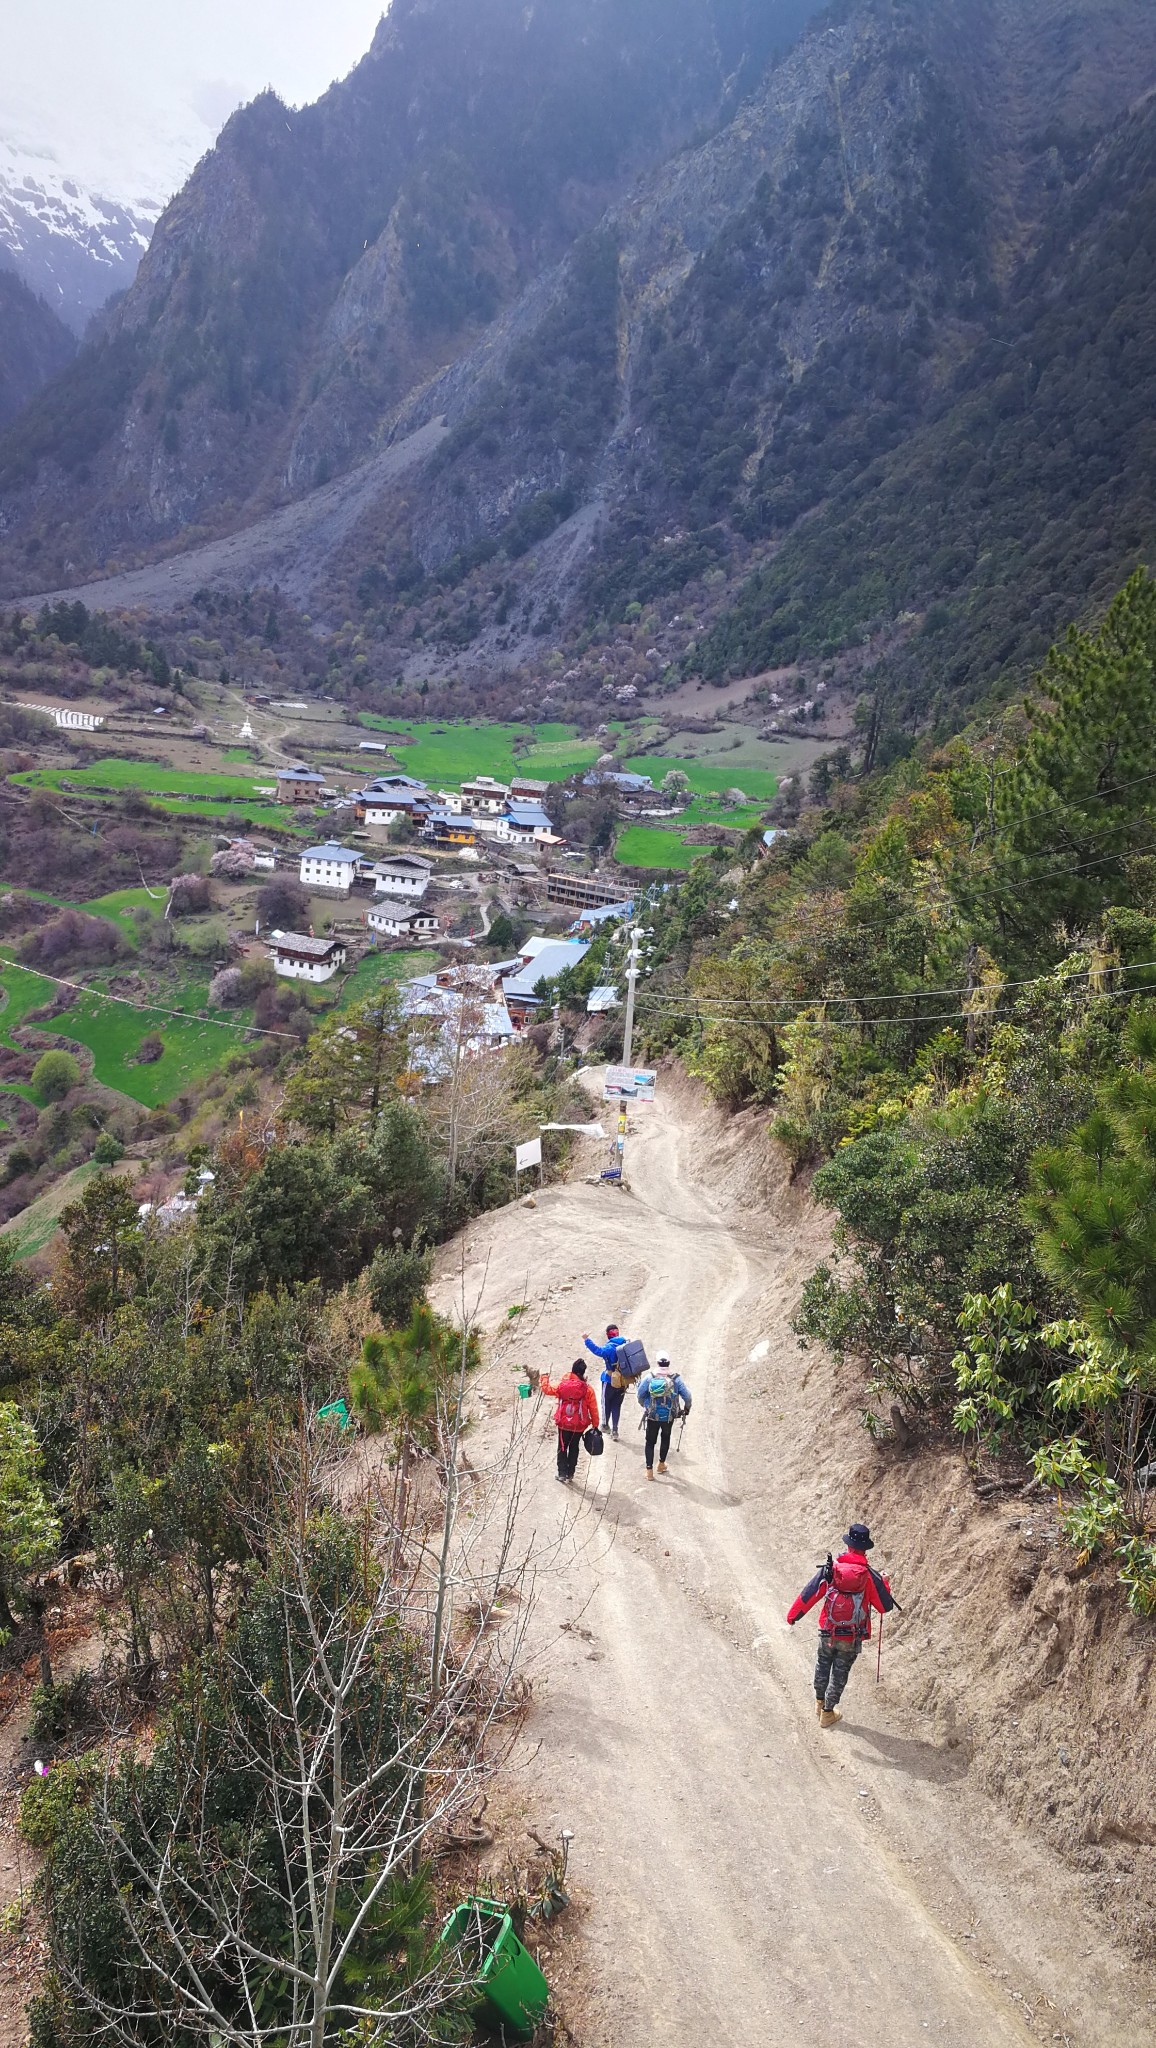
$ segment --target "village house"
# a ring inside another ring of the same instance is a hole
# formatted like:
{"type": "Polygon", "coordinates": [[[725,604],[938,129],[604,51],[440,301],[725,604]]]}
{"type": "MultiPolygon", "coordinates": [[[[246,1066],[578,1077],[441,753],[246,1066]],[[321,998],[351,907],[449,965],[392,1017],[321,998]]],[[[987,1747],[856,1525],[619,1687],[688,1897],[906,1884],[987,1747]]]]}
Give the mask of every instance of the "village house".
{"type": "Polygon", "coordinates": [[[634,909],[633,900],[625,900],[588,909],[568,928],[567,936],[576,936],[582,933],[596,932],[607,925],[627,922],[634,909]]]}
{"type": "Polygon", "coordinates": [[[649,776],[623,771],[606,770],[598,768],[583,776],[582,787],[590,789],[602,788],[615,797],[625,808],[638,808],[655,794],[652,780],[649,776]]]}
{"type": "Polygon", "coordinates": [[[433,862],[416,855],[401,853],[375,862],[372,870],[376,895],[392,898],[411,898],[420,900],[428,888],[433,872],[433,862]]]}
{"type": "Polygon", "coordinates": [[[367,926],[371,932],[393,938],[412,937],[436,937],[440,930],[440,922],[436,915],[410,903],[395,899],[387,899],[374,905],[367,913],[367,926]]]}
{"type": "Polygon", "coordinates": [[[319,801],[326,787],[326,777],[302,764],[298,763],[286,769],[277,771],[275,776],[276,800],[280,803],[315,803],[319,801]]]}
{"type": "Polygon", "coordinates": [[[438,848],[453,849],[472,848],[476,843],[475,827],[471,819],[432,809],[422,825],[422,837],[438,848]]]}
{"type": "Polygon", "coordinates": [[[312,893],[345,898],[350,895],[361,857],[354,851],[332,842],[305,850],[300,859],[300,879],[303,886],[312,893]]]}
{"type": "Polygon", "coordinates": [[[567,970],[578,966],[589,950],[587,942],[536,937],[526,941],[517,961],[501,979],[502,993],[511,1018],[516,1027],[521,1028],[530,1023],[541,1009],[543,999],[534,992],[541,981],[554,979],[567,970]]]}
{"type": "Polygon", "coordinates": [[[510,800],[512,805],[524,803],[542,807],[549,787],[547,782],[523,776],[515,775],[511,781],[509,791],[510,800]]]}
{"type": "Polygon", "coordinates": [[[509,787],[491,777],[483,775],[461,785],[461,804],[477,816],[484,814],[496,815],[505,811],[510,797],[509,787]]]}
{"type": "Polygon", "coordinates": [[[341,940],[288,932],[277,932],[270,942],[270,954],[275,973],[281,977],[302,979],[314,983],[326,982],[347,963],[347,946],[341,940]]]}
{"type": "Polygon", "coordinates": [[[512,804],[498,821],[497,837],[504,842],[535,848],[562,846],[565,842],[555,834],[547,814],[538,807],[512,804]]]}
{"type": "Polygon", "coordinates": [[[409,791],[367,794],[357,808],[370,835],[385,836],[399,821],[416,825],[421,822],[428,809],[428,800],[409,791]]]}
{"type": "Polygon", "coordinates": [[[547,876],[546,893],[547,901],[580,909],[595,909],[607,906],[617,906],[622,883],[621,876],[605,878],[554,871],[547,876]]]}
{"type": "Polygon", "coordinates": [[[398,770],[382,775],[373,777],[366,787],[366,795],[382,793],[408,793],[416,796],[428,794],[428,785],[419,779],[406,775],[398,770]]]}
{"type": "Polygon", "coordinates": [[[475,970],[448,969],[402,983],[399,993],[403,1015],[427,1027],[412,1042],[411,1061],[429,1085],[450,1077],[461,1058],[471,1059],[510,1045],[516,1036],[514,1026],[503,997],[475,970]]]}

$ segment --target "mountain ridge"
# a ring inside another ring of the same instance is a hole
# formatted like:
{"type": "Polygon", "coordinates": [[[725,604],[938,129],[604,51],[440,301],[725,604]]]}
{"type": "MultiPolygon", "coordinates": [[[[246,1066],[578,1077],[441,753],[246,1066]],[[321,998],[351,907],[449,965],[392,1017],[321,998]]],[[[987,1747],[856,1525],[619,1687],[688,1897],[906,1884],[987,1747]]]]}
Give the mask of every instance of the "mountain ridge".
{"type": "MultiPolygon", "coordinates": [[[[269,94],[234,119],[164,218],[134,290],[100,342],[0,445],[0,587],[80,583],[84,570],[239,528],[317,490],[442,417],[449,430],[421,466],[390,477],[327,557],[311,600],[323,623],[355,618],[378,674],[426,672],[439,653],[477,671],[523,659],[535,641],[572,646],[630,602],[672,610],[688,585],[706,633],[674,645],[683,672],[765,664],[760,608],[774,610],[774,560],[797,564],[795,604],[827,573],[807,556],[874,475],[950,414],[960,377],[993,381],[992,348],[1010,346],[1009,311],[1042,250],[1058,278],[1054,228],[1135,101],[1156,86],[1156,17],[1140,0],[844,1],[826,12],[680,0],[676,13],[634,0],[625,15],[564,0],[530,11],[542,39],[526,76],[523,12],[496,0],[467,20],[456,0],[402,0],[384,20],[364,63],[313,108],[293,117],[269,94]],[[584,123],[610,75],[613,127],[635,103],[646,114],[627,151],[584,123]],[[272,228],[303,237],[291,275],[272,228]],[[770,61],[773,22],[795,38],[788,55],[770,61]],[[448,58],[432,51],[455,22],[464,30],[448,58]],[[485,69],[465,29],[490,36],[485,69]],[[222,249],[235,260],[228,292],[218,277],[222,249]],[[396,123],[383,116],[417,80],[396,123]]],[[[911,633],[868,594],[786,658],[816,660],[911,633]]],[[[1059,623],[1079,610],[1077,588],[1050,609],[1059,623]]]]}

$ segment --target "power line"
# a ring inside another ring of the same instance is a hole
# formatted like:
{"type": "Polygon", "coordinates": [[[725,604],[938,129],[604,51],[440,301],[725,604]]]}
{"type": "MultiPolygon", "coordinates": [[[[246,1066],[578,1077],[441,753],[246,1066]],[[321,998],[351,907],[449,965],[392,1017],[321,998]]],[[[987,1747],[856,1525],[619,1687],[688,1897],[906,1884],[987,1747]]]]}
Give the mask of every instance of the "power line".
{"type": "MultiPolygon", "coordinates": [[[[691,997],[645,997],[645,1009],[658,1020],[681,1017],[709,1024],[756,1025],[762,1022],[790,1023],[828,1006],[830,1002],[847,1003],[857,998],[816,996],[808,1000],[801,999],[788,1015],[770,1017],[754,1006],[744,1010],[739,999],[717,998],[715,1009],[691,997]]],[[[865,1026],[921,1024],[962,1019],[980,1021],[985,1013],[981,1010],[969,1012],[965,1008],[933,1014],[919,1013],[814,1019],[832,1028],[860,1030],[865,1026]]],[[[928,991],[928,998],[987,993],[998,1003],[1008,991],[1043,986],[1057,977],[1044,976],[1028,982],[991,984],[986,988],[928,991]]],[[[1104,991],[1099,999],[1103,1000],[1156,993],[1156,983],[1104,991]]],[[[1156,960],[1115,970],[1126,974],[1156,970],[1156,960]]],[[[1090,977],[1090,968],[1061,978],[1072,981],[1090,977]]],[[[907,991],[907,1000],[917,999],[919,991],[907,991]]]]}
{"type": "MultiPolygon", "coordinates": [[[[947,987],[872,993],[857,995],[819,993],[813,996],[793,998],[707,996],[690,998],[705,1004],[715,1003],[731,1010],[743,1008],[810,1008],[832,1004],[848,1005],[869,1001],[911,1001],[962,996],[978,992],[975,983],[947,987]]],[[[1003,980],[997,985],[1000,993],[1042,986],[1057,981],[1078,981],[1089,977],[1093,970],[1086,967],[1018,980],[1003,980]]],[[[1111,971],[1125,974],[1156,969],[1156,961],[1121,965],[1111,971]]],[[[680,1003],[687,999],[677,995],[667,996],[657,991],[648,993],[648,1000],[657,1003],[680,1003]]]]}

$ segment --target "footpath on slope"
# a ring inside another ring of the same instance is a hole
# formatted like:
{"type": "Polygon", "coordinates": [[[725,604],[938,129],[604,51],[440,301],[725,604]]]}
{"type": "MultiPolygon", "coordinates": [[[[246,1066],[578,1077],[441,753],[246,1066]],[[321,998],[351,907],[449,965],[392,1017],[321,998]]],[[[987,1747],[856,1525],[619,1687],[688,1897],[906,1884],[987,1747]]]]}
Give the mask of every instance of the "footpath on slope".
{"type": "MultiPolygon", "coordinates": [[[[708,1194],[706,1166],[717,1135],[687,1090],[672,1085],[636,1116],[627,1156],[629,1193],[573,1182],[479,1221],[441,1259],[436,1298],[445,1309],[474,1308],[487,1335],[509,1330],[509,1307],[533,1304],[524,1342],[481,1380],[474,1462],[508,1430],[516,1363],[560,1370],[609,1319],[672,1356],[694,1393],[694,1412],[667,1479],[645,1483],[636,1402],[628,1395],[622,1439],[598,1461],[583,1457],[573,1490],[555,1483],[550,1402],[537,1409],[521,1520],[550,1538],[571,1521],[570,1564],[540,1579],[528,1645],[535,1695],[515,1769],[515,1795],[542,1832],[573,1828],[574,1927],[567,1948],[563,2014],[585,2048],[900,2048],[932,2040],[951,2048],[989,2048],[1050,2039],[1082,2048],[1135,2048],[1154,2028],[1156,1979],[1116,1948],[1079,1879],[969,1782],[966,1750],[948,1728],[921,1729],[903,1696],[922,1653],[918,1610],[899,1621],[876,1689],[874,1651],[855,1668],[838,1731],[817,1729],[810,1681],[814,1620],[786,1629],[789,1599],[853,1517],[873,1515],[870,1483],[854,1494],[832,1482],[858,1461],[848,1418],[817,1481],[827,1513],[799,1482],[799,1447],[812,1439],[815,1361],[801,1355],[787,1322],[803,1280],[826,1246],[823,1217],[786,1190],[773,1213],[739,1213],[708,1194]]],[[[876,1556],[904,1596],[903,1563],[881,1530],[876,1556]]]]}

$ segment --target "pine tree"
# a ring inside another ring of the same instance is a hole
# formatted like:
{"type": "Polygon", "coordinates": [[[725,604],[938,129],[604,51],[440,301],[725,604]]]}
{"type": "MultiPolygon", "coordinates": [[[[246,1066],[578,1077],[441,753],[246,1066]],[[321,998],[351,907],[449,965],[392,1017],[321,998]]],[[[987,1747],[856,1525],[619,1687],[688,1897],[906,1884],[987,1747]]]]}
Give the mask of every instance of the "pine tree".
{"type": "Polygon", "coordinates": [[[1119,901],[1128,858],[1156,846],[1156,580],[1140,569],[1115,599],[1099,630],[1091,634],[1074,628],[1049,657],[1039,681],[1039,703],[1028,707],[1033,730],[1017,765],[1007,774],[997,806],[1001,839],[998,886],[1003,912],[1012,929],[1037,931],[1062,921],[1071,929],[1088,929],[1106,905],[1119,901]]]}

